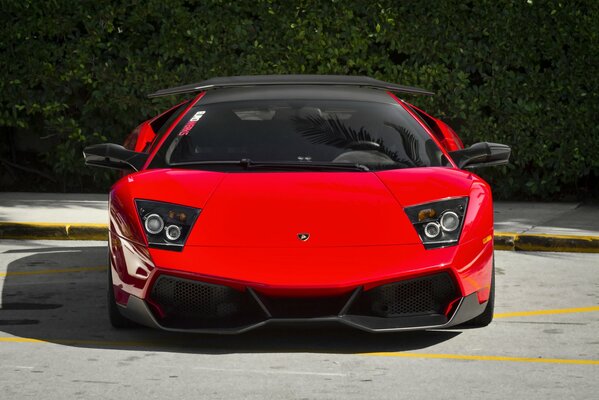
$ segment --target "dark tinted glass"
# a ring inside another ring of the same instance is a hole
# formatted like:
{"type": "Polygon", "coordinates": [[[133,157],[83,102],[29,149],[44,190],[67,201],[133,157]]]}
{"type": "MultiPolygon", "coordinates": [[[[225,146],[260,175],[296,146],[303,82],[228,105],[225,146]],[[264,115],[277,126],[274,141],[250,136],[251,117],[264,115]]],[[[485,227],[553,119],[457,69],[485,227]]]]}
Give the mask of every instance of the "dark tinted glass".
{"type": "Polygon", "coordinates": [[[151,168],[175,166],[189,168],[206,168],[206,165],[190,165],[195,162],[208,161],[236,161],[246,158],[256,162],[346,163],[367,165],[370,169],[406,168],[444,165],[442,153],[428,134],[416,120],[399,105],[372,102],[317,100],[256,100],[198,105],[192,108],[173,131],[152,162],[151,168]]]}

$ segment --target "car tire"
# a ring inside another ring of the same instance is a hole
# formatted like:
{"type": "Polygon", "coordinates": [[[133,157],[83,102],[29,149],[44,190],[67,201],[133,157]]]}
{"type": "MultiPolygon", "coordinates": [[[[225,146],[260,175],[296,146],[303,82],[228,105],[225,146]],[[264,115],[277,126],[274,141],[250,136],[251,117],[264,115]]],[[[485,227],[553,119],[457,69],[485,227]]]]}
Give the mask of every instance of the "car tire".
{"type": "Polygon", "coordinates": [[[113,328],[120,329],[125,329],[134,328],[138,326],[136,323],[128,319],[121,314],[118,306],[115,299],[114,292],[111,268],[109,266],[108,275],[107,302],[109,320],[113,328]]]}
{"type": "Polygon", "coordinates": [[[495,284],[495,272],[494,261],[493,259],[492,277],[490,290],[489,297],[486,307],[483,313],[473,319],[462,324],[462,326],[467,327],[471,327],[475,328],[488,326],[492,322],[494,313],[495,284]]]}

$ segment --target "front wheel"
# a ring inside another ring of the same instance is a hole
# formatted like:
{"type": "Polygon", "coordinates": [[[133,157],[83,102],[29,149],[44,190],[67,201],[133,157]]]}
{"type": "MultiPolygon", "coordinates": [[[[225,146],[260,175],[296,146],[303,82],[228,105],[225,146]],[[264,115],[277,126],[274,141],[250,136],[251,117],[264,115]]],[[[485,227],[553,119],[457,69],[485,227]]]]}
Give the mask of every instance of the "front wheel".
{"type": "Polygon", "coordinates": [[[124,329],[137,327],[138,325],[134,322],[124,317],[120,312],[114,296],[114,292],[111,267],[109,267],[108,274],[107,303],[109,320],[112,326],[117,329],[124,329]]]}
{"type": "Polygon", "coordinates": [[[491,286],[490,290],[489,297],[486,307],[483,313],[471,320],[464,323],[463,326],[470,327],[483,327],[487,326],[491,323],[493,319],[494,309],[495,287],[495,274],[494,259],[493,264],[491,286]]]}

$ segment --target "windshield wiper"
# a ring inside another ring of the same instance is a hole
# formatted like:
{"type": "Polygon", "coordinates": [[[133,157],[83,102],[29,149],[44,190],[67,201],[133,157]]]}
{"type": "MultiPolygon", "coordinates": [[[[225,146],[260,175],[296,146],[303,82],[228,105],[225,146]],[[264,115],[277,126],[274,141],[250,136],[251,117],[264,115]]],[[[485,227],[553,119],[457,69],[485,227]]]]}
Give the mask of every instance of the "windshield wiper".
{"type": "Polygon", "coordinates": [[[186,161],[182,162],[168,163],[168,167],[190,166],[199,165],[208,165],[206,166],[215,165],[242,165],[241,160],[233,161],[235,160],[216,160],[212,161],[208,160],[202,160],[200,161],[186,161]]]}
{"type": "Polygon", "coordinates": [[[356,163],[344,163],[322,162],[311,162],[306,161],[302,162],[284,161],[253,161],[249,159],[240,159],[240,165],[247,169],[258,168],[267,168],[304,169],[319,169],[342,170],[348,170],[369,171],[368,167],[362,164],[356,163]]]}
{"type": "Polygon", "coordinates": [[[195,161],[172,163],[168,165],[174,167],[180,166],[223,165],[238,165],[246,169],[262,168],[281,169],[306,169],[329,170],[338,170],[369,171],[370,169],[365,165],[357,163],[343,163],[321,162],[309,162],[275,161],[253,161],[247,158],[236,161],[232,160],[214,161],[195,161]]]}

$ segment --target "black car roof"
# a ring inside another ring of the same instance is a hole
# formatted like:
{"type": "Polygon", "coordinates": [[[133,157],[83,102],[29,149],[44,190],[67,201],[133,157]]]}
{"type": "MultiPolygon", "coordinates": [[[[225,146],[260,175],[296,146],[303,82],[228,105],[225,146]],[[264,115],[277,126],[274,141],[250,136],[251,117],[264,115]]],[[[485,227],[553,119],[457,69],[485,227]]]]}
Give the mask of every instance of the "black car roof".
{"type": "Polygon", "coordinates": [[[177,94],[191,93],[222,88],[243,87],[272,86],[337,86],[364,87],[381,90],[404,93],[415,94],[433,95],[434,93],[427,90],[415,87],[400,85],[362,76],[324,75],[257,75],[255,76],[245,76],[219,77],[206,80],[198,83],[159,90],[147,96],[151,98],[177,94]]]}

